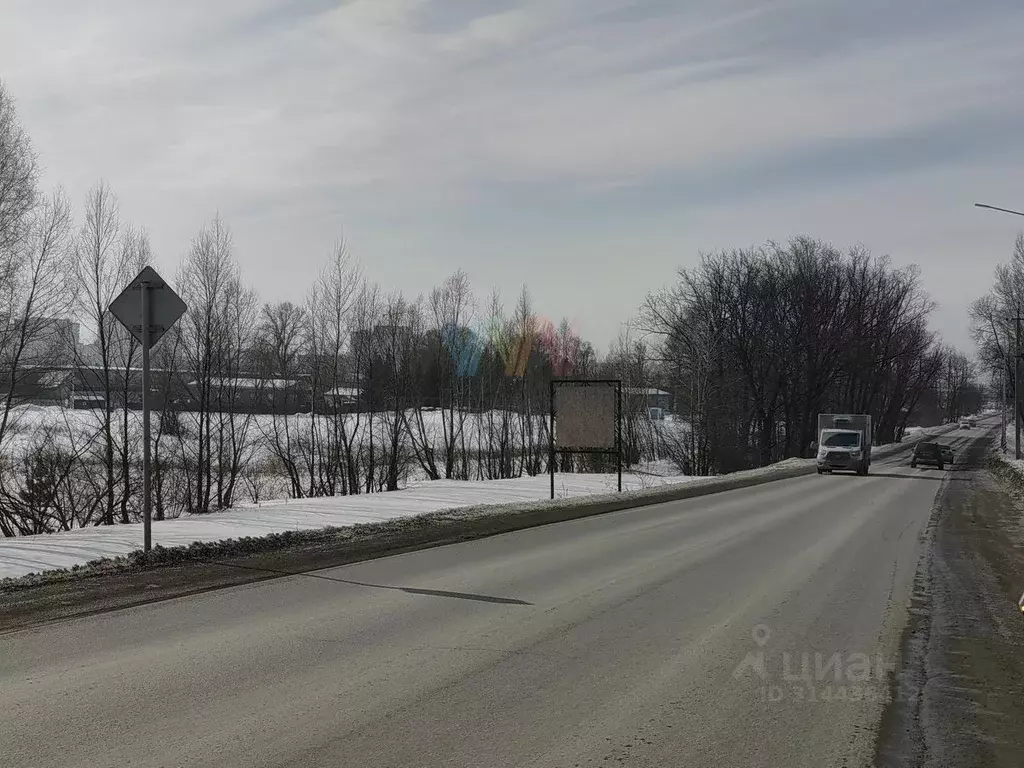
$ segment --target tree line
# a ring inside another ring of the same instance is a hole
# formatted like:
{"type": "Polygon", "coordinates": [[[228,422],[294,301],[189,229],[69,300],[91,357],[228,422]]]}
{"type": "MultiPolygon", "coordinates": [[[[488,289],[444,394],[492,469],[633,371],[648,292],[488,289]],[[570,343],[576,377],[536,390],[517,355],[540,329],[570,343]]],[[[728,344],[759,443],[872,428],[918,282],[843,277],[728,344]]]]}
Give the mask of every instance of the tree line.
{"type": "Polygon", "coordinates": [[[972,366],[964,355],[944,346],[927,324],[934,305],[921,285],[916,267],[894,268],[889,259],[860,246],[843,251],[818,240],[800,236],[785,244],[769,243],[764,246],[706,254],[695,268],[679,270],[676,285],[652,294],[640,310],[640,325],[657,342],[658,360],[669,388],[676,394],[676,408],[691,423],[690,448],[698,472],[726,472],[808,454],[815,437],[817,414],[830,412],[872,414],[875,444],[897,442],[910,422],[928,409],[947,420],[981,407],[972,366]]]}
{"type": "MultiPolygon", "coordinates": [[[[508,309],[496,292],[479,302],[465,273],[457,272],[420,297],[388,291],[368,280],[343,243],[331,250],[301,302],[264,303],[244,281],[228,223],[216,216],[195,235],[171,280],[189,310],[153,351],[154,391],[153,471],[156,519],[206,513],[268,498],[349,495],[396,490],[412,479],[490,480],[548,472],[548,388],[552,377],[619,378],[625,387],[623,433],[626,467],[664,460],[683,473],[719,474],[807,454],[819,410],[874,414],[877,443],[895,440],[912,419],[931,409],[950,417],[970,407],[975,370],[965,356],[944,347],[927,325],[933,306],[913,269],[898,269],[860,246],[845,252],[811,239],[704,255],[696,268],[681,270],[673,287],[650,294],[631,325],[603,355],[564,319],[556,323],[541,318],[525,286],[508,309]],[[646,389],[668,391],[675,419],[650,419],[646,389]],[[258,414],[252,398],[267,395],[276,407],[258,414]]],[[[102,182],[89,191],[78,224],[63,193],[40,191],[38,161],[0,83],[0,428],[0,533],[9,536],[135,521],[141,512],[140,420],[130,390],[142,356],[138,345],[105,308],[153,256],[147,232],[122,218],[115,193],[102,182]],[[81,411],[49,409],[46,415],[19,407],[23,383],[66,355],[95,372],[102,407],[81,411]],[[74,318],[94,337],[88,346],[60,336],[69,326],[54,325],[53,318],[74,318]]],[[[607,457],[562,456],[559,471],[609,471],[607,457]]]]}
{"type": "Polygon", "coordinates": [[[1018,419],[1024,417],[1024,407],[1019,403],[1014,408],[1017,375],[1021,368],[1015,363],[1024,347],[1024,338],[1018,336],[1017,321],[1020,317],[1024,336],[1024,310],[1021,297],[1024,297],[1024,233],[1018,233],[1009,259],[996,267],[993,277],[993,284],[988,293],[973,302],[970,312],[970,326],[972,337],[978,348],[978,364],[988,376],[991,390],[999,397],[1005,398],[1011,415],[1015,414],[1018,419]]]}

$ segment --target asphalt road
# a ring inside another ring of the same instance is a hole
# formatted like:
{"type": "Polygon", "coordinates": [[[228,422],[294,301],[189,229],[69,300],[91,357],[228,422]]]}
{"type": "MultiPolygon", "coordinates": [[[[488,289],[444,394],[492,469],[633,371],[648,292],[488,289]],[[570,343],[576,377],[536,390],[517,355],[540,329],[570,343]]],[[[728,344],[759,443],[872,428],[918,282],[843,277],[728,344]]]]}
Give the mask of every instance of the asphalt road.
{"type": "Polygon", "coordinates": [[[900,694],[884,716],[877,761],[879,768],[925,766],[929,768],[1019,768],[1024,762],[1024,624],[1016,603],[1024,586],[1024,526],[1020,511],[1024,503],[1024,483],[1012,472],[990,463],[989,454],[995,443],[994,433],[988,439],[974,440],[959,454],[929,526],[927,550],[917,569],[909,622],[902,639],[902,664],[895,682],[900,694]]]}
{"type": "MultiPolygon", "coordinates": [[[[652,766],[870,766],[879,722],[889,692],[923,533],[947,472],[909,468],[905,457],[875,463],[870,477],[814,475],[669,504],[601,516],[127,609],[0,635],[0,764],[7,766],[446,766],[480,768],[609,765],[652,766]]],[[[962,447],[983,429],[951,434],[943,440],[962,447]]]]}

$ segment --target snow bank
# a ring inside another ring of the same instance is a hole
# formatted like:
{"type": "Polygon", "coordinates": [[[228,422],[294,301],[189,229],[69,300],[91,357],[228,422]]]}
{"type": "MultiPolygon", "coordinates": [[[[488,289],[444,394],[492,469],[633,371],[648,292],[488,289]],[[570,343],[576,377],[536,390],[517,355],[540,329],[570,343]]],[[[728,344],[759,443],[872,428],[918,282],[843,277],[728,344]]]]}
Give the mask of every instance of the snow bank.
{"type": "Polygon", "coordinates": [[[1006,449],[1004,453],[1000,448],[1000,444],[998,440],[999,427],[996,428],[996,439],[995,446],[992,452],[992,456],[1003,465],[1017,473],[1024,481],[1024,459],[1020,460],[1015,459],[1016,451],[1016,431],[1014,421],[1008,418],[1006,426],[1005,437],[1006,449]]]}
{"type": "MultiPolygon", "coordinates": [[[[278,501],[241,507],[226,511],[153,523],[153,543],[167,548],[187,546],[196,542],[213,542],[282,533],[381,522],[459,508],[506,508],[510,505],[545,501],[550,493],[548,475],[512,479],[474,482],[440,480],[415,482],[403,490],[377,494],[278,501]]],[[[93,560],[123,556],[143,548],[142,524],[124,524],[0,540],[0,579],[83,565],[93,560]]],[[[668,462],[654,462],[638,468],[637,472],[623,473],[623,490],[639,495],[656,488],[685,483],[698,486],[732,480],[738,484],[755,478],[789,477],[814,471],[814,459],[792,458],[771,466],[720,477],[696,477],[671,474],[668,462]]],[[[614,494],[618,483],[615,474],[557,474],[556,497],[582,500],[614,494]]],[[[875,447],[876,457],[901,449],[915,437],[904,436],[904,443],[875,447]]],[[[934,434],[953,429],[955,425],[927,430],[934,434]]]]}
{"type": "MultiPolygon", "coordinates": [[[[212,542],[286,532],[373,523],[456,508],[512,504],[547,499],[549,495],[549,475],[477,482],[439,480],[418,482],[403,490],[376,494],[277,501],[256,506],[252,505],[226,511],[153,523],[153,543],[169,548],[200,542],[212,542]]],[[[0,579],[83,565],[92,560],[122,556],[143,548],[142,524],[121,524],[0,540],[0,579]]],[[[595,496],[616,492],[617,476],[613,474],[556,474],[556,496],[560,498],[595,496]]],[[[634,491],[709,478],[623,473],[623,491],[634,491]]]]}

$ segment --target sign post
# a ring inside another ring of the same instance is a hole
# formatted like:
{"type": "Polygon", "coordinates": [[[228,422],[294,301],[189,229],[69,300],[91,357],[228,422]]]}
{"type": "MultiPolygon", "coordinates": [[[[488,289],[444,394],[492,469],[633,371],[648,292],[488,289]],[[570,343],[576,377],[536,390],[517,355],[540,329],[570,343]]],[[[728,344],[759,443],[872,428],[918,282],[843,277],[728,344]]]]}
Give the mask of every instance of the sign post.
{"type": "Polygon", "coordinates": [[[144,552],[150,552],[152,547],[152,510],[150,400],[150,349],[174,324],[187,309],[187,305],[177,295],[151,267],[147,266],[109,305],[108,310],[141,343],[142,353],[143,470],[143,502],[144,552]]]}
{"type": "Polygon", "coordinates": [[[150,349],[151,339],[150,296],[151,289],[149,281],[143,281],[140,286],[141,305],[142,357],[142,398],[143,424],[143,504],[144,552],[150,552],[152,544],[151,525],[152,521],[151,498],[151,435],[149,390],[150,374],[150,349]]]}

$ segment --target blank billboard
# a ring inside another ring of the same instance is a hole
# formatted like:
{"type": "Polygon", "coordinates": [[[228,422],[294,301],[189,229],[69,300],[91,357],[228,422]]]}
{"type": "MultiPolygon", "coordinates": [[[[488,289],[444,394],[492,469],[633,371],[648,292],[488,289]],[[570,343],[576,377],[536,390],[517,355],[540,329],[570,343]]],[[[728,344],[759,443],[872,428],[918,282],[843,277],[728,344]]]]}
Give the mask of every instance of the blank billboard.
{"type": "Polygon", "coordinates": [[[595,449],[615,450],[617,446],[616,437],[616,388],[614,384],[558,384],[555,389],[555,450],[572,450],[595,449]]]}

